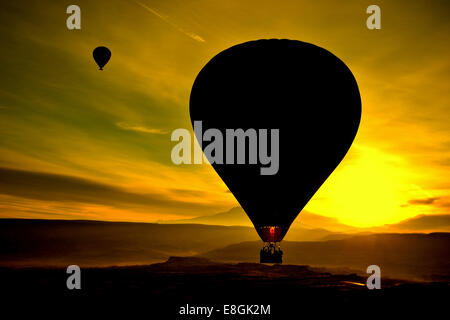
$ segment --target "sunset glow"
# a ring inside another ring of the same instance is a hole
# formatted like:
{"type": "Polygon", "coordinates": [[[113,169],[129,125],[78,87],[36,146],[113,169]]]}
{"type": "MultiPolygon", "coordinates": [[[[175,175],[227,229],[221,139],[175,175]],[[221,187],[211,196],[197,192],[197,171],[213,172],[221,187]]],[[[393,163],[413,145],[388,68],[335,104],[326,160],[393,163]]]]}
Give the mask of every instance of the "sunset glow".
{"type": "Polygon", "coordinates": [[[450,77],[448,9],[431,9],[424,0],[412,6],[383,3],[383,29],[372,32],[365,27],[365,3],[315,3],[293,0],[281,4],[271,1],[162,1],[144,0],[140,2],[128,1],[78,1],[83,17],[81,30],[69,31],[65,26],[65,3],[43,1],[25,6],[22,1],[9,1],[0,13],[0,32],[4,42],[1,52],[2,85],[0,91],[0,218],[80,219],[151,222],[210,215],[228,210],[239,205],[209,164],[175,166],[171,161],[171,132],[178,128],[191,129],[188,108],[190,91],[197,73],[215,54],[237,43],[260,38],[289,38],[309,42],[327,49],[344,61],[355,75],[361,93],[362,121],[355,141],[346,157],[305,208],[309,212],[333,218],[352,226],[367,227],[393,223],[422,214],[450,214],[450,77]],[[109,46],[113,56],[103,72],[99,72],[91,56],[92,49],[99,45],[109,46]]]}

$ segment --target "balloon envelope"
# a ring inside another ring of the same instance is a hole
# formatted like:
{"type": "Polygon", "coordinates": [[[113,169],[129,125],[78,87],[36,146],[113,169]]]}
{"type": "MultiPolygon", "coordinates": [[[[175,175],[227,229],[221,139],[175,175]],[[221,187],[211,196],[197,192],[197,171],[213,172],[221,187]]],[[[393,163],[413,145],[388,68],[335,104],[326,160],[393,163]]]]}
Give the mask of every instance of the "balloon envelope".
{"type": "Polygon", "coordinates": [[[95,48],[93,52],[93,56],[101,71],[103,68],[109,60],[111,56],[111,51],[107,48],[103,46],[98,46],[100,47],[95,48]]]}
{"type": "MultiPolygon", "coordinates": [[[[359,126],[361,115],[361,102],[357,83],[351,72],[342,61],[325,49],[301,41],[271,39],[247,42],[224,50],[209,61],[199,73],[193,85],[190,98],[190,111],[191,121],[202,121],[203,131],[212,128],[218,128],[226,138],[226,129],[279,129],[279,171],[273,175],[260,175],[261,164],[213,164],[214,168],[250,218],[262,240],[266,242],[277,242],[282,240],[295,218],[344,157],[353,141],[359,126]]],[[[203,142],[203,149],[209,144],[203,142]]],[[[227,150],[223,150],[225,159],[227,150]]]]}

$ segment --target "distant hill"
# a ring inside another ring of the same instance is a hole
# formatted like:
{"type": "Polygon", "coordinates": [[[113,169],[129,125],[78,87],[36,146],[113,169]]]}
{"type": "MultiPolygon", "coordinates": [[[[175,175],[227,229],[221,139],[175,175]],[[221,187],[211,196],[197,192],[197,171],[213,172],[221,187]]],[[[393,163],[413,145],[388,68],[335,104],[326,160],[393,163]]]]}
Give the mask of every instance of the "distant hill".
{"type": "MultiPolygon", "coordinates": [[[[233,262],[258,262],[262,243],[253,228],[237,226],[221,226],[190,224],[158,224],[90,221],[41,220],[0,219],[0,266],[66,266],[72,264],[83,266],[139,265],[163,261],[174,255],[191,256],[198,256],[218,261],[233,262]]],[[[342,236],[346,238],[338,240],[300,242],[283,241],[284,261],[289,264],[298,264],[332,268],[348,268],[364,272],[367,265],[376,264],[381,267],[384,274],[399,278],[412,279],[448,279],[450,267],[450,233],[409,234],[343,235],[328,233],[329,238],[342,236]]],[[[321,231],[316,229],[311,232],[316,235],[321,231]]]]}
{"type": "Polygon", "coordinates": [[[384,226],[386,230],[394,230],[398,232],[433,232],[437,230],[444,232],[450,232],[450,214],[444,214],[440,215],[419,215],[415,217],[408,219],[402,221],[396,224],[388,225],[384,226]]]}
{"type": "MultiPolygon", "coordinates": [[[[355,236],[339,240],[335,240],[315,242],[283,242],[282,247],[284,251],[284,262],[290,264],[297,264],[333,268],[348,268],[358,270],[363,273],[369,265],[375,264],[381,267],[382,274],[392,277],[408,279],[424,279],[428,280],[437,279],[450,279],[450,233],[435,233],[433,234],[381,234],[362,236],[355,236]]],[[[262,245],[257,242],[245,242],[238,244],[234,244],[221,249],[218,249],[199,255],[209,259],[228,262],[259,262],[259,251],[262,245]]]]}
{"type": "MultiPolygon", "coordinates": [[[[232,225],[253,226],[253,225],[245,212],[241,207],[235,207],[227,211],[211,215],[179,220],[160,220],[156,223],[192,223],[218,225],[232,225]]],[[[315,229],[315,228],[326,229],[335,232],[344,232],[359,231],[358,228],[353,227],[342,224],[336,219],[318,215],[306,211],[302,211],[294,222],[293,227],[301,225],[302,228],[315,229]]]]}
{"type": "Polygon", "coordinates": [[[236,226],[237,227],[196,225],[164,225],[145,223],[108,222],[92,221],[48,220],[0,219],[0,266],[65,266],[72,264],[87,266],[127,265],[151,263],[165,260],[172,255],[181,255],[188,256],[226,246],[241,241],[257,241],[259,237],[253,228],[236,226]]]}
{"type": "MultiPolygon", "coordinates": [[[[164,224],[63,220],[0,219],[0,266],[66,266],[70,264],[76,264],[86,266],[99,266],[145,264],[166,260],[169,256],[176,255],[190,256],[244,241],[256,241],[261,245],[262,243],[253,227],[188,224],[164,224]]],[[[340,236],[324,230],[293,229],[291,236],[294,240],[318,240],[324,237],[340,236]]]]}
{"type": "MultiPolygon", "coordinates": [[[[313,214],[305,211],[301,213],[291,227],[286,236],[286,240],[297,241],[316,241],[325,238],[336,238],[338,239],[346,237],[346,232],[360,232],[360,229],[341,224],[335,219],[313,214]]],[[[227,211],[212,215],[180,220],[160,220],[156,223],[167,224],[165,223],[176,224],[195,224],[218,225],[234,226],[238,225],[243,226],[253,227],[253,225],[244,211],[241,207],[236,207],[227,211]]]]}
{"type": "MultiPolygon", "coordinates": [[[[286,236],[286,240],[298,241],[328,239],[337,239],[345,237],[346,234],[367,234],[372,233],[403,232],[407,233],[416,232],[426,233],[435,232],[450,232],[450,215],[419,215],[415,217],[401,221],[395,224],[387,224],[379,227],[363,228],[354,227],[341,223],[338,219],[323,216],[306,211],[302,211],[292,225],[290,230],[286,236]]],[[[172,224],[198,224],[217,225],[236,226],[236,225],[253,227],[252,223],[244,211],[241,207],[236,207],[227,211],[207,216],[202,216],[189,219],[177,220],[161,220],[156,222],[163,224],[169,223],[172,224]]]]}
{"type": "Polygon", "coordinates": [[[236,225],[253,227],[252,223],[241,207],[234,207],[228,211],[206,216],[202,216],[188,219],[174,220],[158,220],[157,223],[166,224],[181,224],[190,223],[199,224],[220,225],[224,225],[231,226],[236,225]]]}

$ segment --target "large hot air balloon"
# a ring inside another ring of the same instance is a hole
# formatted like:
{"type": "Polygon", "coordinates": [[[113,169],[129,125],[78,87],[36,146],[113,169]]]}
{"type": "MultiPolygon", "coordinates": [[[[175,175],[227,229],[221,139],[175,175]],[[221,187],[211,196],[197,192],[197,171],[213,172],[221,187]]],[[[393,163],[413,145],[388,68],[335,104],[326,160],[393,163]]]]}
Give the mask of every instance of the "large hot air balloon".
{"type": "Polygon", "coordinates": [[[103,68],[107,63],[109,60],[111,56],[111,51],[107,48],[103,46],[98,46],[100,47],[96,47],[93,51],[93,57],[96,62],[101,70],[103,70],[103,68]]]}
{"type": "MultiPolygon", "coordinates": [[[[359,126],[361,115],[361,100],[356,80],[350,70],[341,60],[325,49],[302,41],[270,39],[246,42],[222,51],[210,60],[199,73],[193,85],[190,98],[190,111],[191,121],[202,121],[203,129],[216,128],[225,135],[225,129],[279,129],[279,171],[273,175],[261,175],[259,164],[212,164],[214,168],[250,218],[265,246],[261,251],[261,262],[281,262],[281,253],[277,243],[281,242],[293,221],[315,193],[342,160],[352,144],[359,126]]],[[[203,149],[208,145],[203,142],[203,149]]]]}

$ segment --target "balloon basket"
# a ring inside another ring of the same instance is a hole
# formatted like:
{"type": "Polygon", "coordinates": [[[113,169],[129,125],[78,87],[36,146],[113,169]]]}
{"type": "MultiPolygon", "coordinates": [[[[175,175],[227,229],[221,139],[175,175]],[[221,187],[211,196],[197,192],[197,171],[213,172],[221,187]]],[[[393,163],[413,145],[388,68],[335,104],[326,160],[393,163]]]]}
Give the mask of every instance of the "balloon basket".
{"type": "Polygon", "coordinates": [[[274,243],[268,243],[261,249],[260,254],[260,263],[279,264],[283,263],[282,262],[282,257],[283,253],[280,247],[281,246],[278,246],[274,243]]]}

